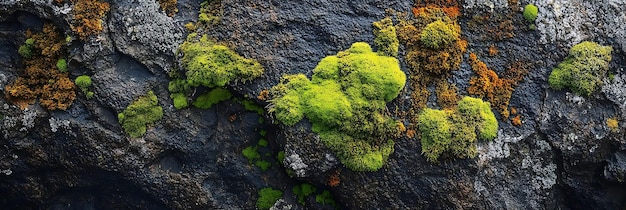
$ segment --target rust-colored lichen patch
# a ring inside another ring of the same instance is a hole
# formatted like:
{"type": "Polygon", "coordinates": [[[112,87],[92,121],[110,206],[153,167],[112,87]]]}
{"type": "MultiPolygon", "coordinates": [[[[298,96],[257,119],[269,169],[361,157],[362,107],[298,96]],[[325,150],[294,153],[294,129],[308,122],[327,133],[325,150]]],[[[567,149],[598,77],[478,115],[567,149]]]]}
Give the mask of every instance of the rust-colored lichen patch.
{"type": "Polygon", "coordinates": [[[520,62],[516,62],[510,65],[505,74],[505,78],[500,78],[494,71],[487,68],[486,64],[478,59],[475,53],[470,53],[470,64],[473,71],[478,75],[470,78],[470,86],[468,89],[468,93],[479,97],[488,99],[492,103],[492,107],[498,110],[503,119],[508,119],[509,115],[508,104],[514,90],[514,88],[523,78],[526,72],[525,66],[520,62]]]}
{"type": "Polygon", "coordinates": [[[488,52],[489,56],[493,56],[492,57],[497,55],[499,52],[499,51],[495,45],[491,45],[488,50],[488,52]]]}
{"type": "Polygon", "coordinates": [[[74,5],[72,12],[73,18],[71,25],[71,29],[79,36],[81,40],[85,40],[88,36],[100,33],[103,29],[102,20],[110,8],[109,3],[98,0],[71,0],[74,5]]]}
{"type": "Polygon", "coordinates": [[[54,110],[58,109],[63,110],[69,108],[76,96],[74,83],[68,77],[68,73],[59,71],[56,65],[57,61],[63,56],[64,52],[63,45],[65,38],[60,35],[52,25],[45,24],[42,32],[33,34],[30,30],[26,32],[26,36],[34,41],[32,52],[32,56],[23,60],[25,67],[24,72],[12,83],[5,87],[5,95],[9,100],[23,109],[32,104],[39,98],[41,106],[48,110],[54,110]]]}
{"type": "Polygon", "coordinates": [[[511,124],[515,126],[519,126],[522,125],[521,116],[522,115],[516,115],[515,117],[511,119],[511,124]]]}

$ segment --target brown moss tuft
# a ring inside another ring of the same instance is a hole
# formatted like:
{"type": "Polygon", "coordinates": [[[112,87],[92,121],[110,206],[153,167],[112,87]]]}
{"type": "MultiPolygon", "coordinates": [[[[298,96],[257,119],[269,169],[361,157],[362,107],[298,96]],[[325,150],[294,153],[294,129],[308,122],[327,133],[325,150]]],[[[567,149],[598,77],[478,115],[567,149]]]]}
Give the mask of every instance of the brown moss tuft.
{"type": "Polygon", "coordinates": [[[45,24],[42,32],[33,34],[30,30],[26,32],[26,36],[34,40],[34,45],[31,58],[23,60],[25,67],[24,72],[12,83],[5,87],[5,94],[6,98],[23,109],[32,104],[39,98],[42,107],[49,110],[54,110],[58,109],[63,110],[67,109],[73,102],[76,96],[74,83],[68,77],[68,73],[59,71],[56,65],[57,60],[63,57],[63,48],[65,39],[56,31],[55,27],[49,24],[45,24]]]}
{"type": "Polygon", "coordinates": [[[261,91],[257,97],[258,100],[260,100],[264,101],[269,99],[269,90],[265,89],[261,91]]]}
{"type": "Polygon", "coordinates": [[[457,94],[457,87],[453,84],[451,84],[445,81],[440,81],[437,85],[436,91],[438,104],[444,109],[452,109],[457,106],[457,103],[460,98],[457,94]]]}
{"type": "Polygon", "coordinates": [[[508,106],[511,96],[517,83],[522,80],[526,72],[525,66],[520,62],[516,62],[510,65],[506,73],[507,77],[505,78],[501,78],[493,71],[487,68],[486,64],[478,59],[475,53],[470,53],[470,64],[473,71],[478,75],[470,78],[470,86],[468,89],[468,93],[482,98],[486,98],[491,102],[493,107],[499,111],[503,119],[508,119],[509,115],[508,106]]]}
{"type": "Polygon", "coordinates": [[[109,3],[96,0],[71,0],[74,5],[73,12],[73,19],[71,23],[71,29],[79,36],[81,40],[85,40],[88,36],[100,33],[103,29],[102,24],[102,20],[110,8],[109,3]]]}
{"type": "Polygon", "coordinates": [[[499,51],[495,45],[491,45],[488,50],[488,52],[489,56],[493,56],[492,57],[497,55],[499,52],[499,51]]]}
{"type": "Polygon", "coordinates": [[[522,125],[521,116],[522,115],[516,115],[515,117],[511,119],[511,124],[515,126],[519,126],[522,125]]]}
{"type": "Polygon", "coordinates": [[[617,118],[608,118],[606,121],[607,126],[611,131],[611,132],[615,133],[619,132],[619,120],[618,122],[617,118]]]}
{"type": "Polygon", "coordinates": [[[335,187],[339,185],[341,180],[340,179],[340,172],[341,171],[337,170],[335,172],[330,175],[327,181],[328,186],[333,187],[335,187]]]}
{"type": "Polygon", "coordinates": [[[178,11],[177,5],[177,0],[158,0],[158,2],[160,5],[161,10],[163,10],[167,15],[171,17],[175,15],[178,11]]]}

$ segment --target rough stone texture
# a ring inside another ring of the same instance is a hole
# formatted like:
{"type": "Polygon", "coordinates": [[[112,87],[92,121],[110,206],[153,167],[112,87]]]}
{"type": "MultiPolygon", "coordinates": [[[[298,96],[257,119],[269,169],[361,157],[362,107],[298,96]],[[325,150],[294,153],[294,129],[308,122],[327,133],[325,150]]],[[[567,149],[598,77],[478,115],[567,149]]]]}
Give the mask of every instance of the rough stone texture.
{"type": "Polygon", "coordinates": [[[619,0],[586,1],[582,0],[552,0],[548,1],[529,1],[538,6],[539,12],[537,20],[537,28],[541,34],[540,43],[547,44],[558,42],[568,48],[583,41],[590,40],[601,40],[604,42],[614,42],[618,45],[616,47],[626,53],[626,25],[622,24],[626,21],[626,2],[619,0]]]}
{"type": "MultiPolygon", "coordinates": [[[[464,1],[464,15],[460,20],[464,38],[469,42],[468,51],[473,52],[493,70],[502,75],[510,62],[521,61],[529,65],[529,72],[513,93],[509,106],[516,107],[522,117],[523,125],[513,126],[498,116],[500,128],[495,141],[478,143],[479,157],[472,159],[445,159],[438,163],[429,163],[422,157],[419,139],[402,137],[396,140],[395,150],[384,167],[376,172],[354,172],[343,167],[304,122],[289,128],[271,125],[271,115],[264,124],[258,122],[259,115],[248,111],[233,101],[222,102],[207,110],[191,108],[175,111],[167,91],[168,74],[176,64],[175,50],[185,37],[182,25],[196,18],[200,0],[178,0],[179,14],[168,18],[153,0],[113,0],[102,33],[83,42],[75,40],[71,43],[69,64],[72,78],[83,74],[92,75],[95,98],[89,101],[80,96],[67,111],[48,112],[35,104],[22,111],[0,96],[0,126],[2,130],[0,152],[0,206],[9,209],[94,209],[104,206],[115,209],[254,209],[259,189],[270,186],[283,191],[284,197],[274,204],[274,209],[304,209],[290,190],[297,184],[308,182],[331,192],[343,209],[622,209],[626,206],[626,186],[624,182],[626,151],[624,121],[626,101],[624,71],[624,2],[616,0],[592,1],[521,1],[520,5],[534,3],[539,6],[538,31],[530,31],[520,11],[513,11],[514,38],[497,41],[486,39],[484,27],[494,23],[470,25],[472,17],[489,13],[506,14],[511,11],[507,1],[464,1]],[[567,91],[554,91],[546,84],[549,73],[566,55],[569,47],[583,40],[595,40],[616,49],[610,71],[616,75],[613,80],[605,80],[602,89],[587,97],[581,97],[567,91]],[[116,115],[135,99],[150,90],[155,91],[164,110],[164,119],[150,127],[143,138],[129,138],[118,124],[116,115]],[[243,148],[258,144],[261,129],[267,130],[268,147],[258,150],[273,165],[266,173],[251,164],[240,154],[243,148]],[[619,132],[610,132],[605,120],[615,117],[619,120],[619,132]],[[501,51],[498,56],[488,57],[487,48],[493,44],[501,51]],[[335,187],[326,186],[331,175],[338,175],[340,184],[335,187]],[[280,164],[273,158],[280,149],[285,152],[285,160],[280,164]],[[293,171],[293,179],[284,170],[293,171]]],[[[409,13],[413,1],[262,1],[222,0],[223,16],[219,24],[206,32],[246,57],[258,59],[267,70],[263,76],[247,84],[230,84],[237,95],[252,97],[276,84],[283,73],[304,73],[309,75],[320,59],[346,49],[355,41],[373,42],[371,23],[383,18],[387,8],[409,13]]],[[[13,80],[23,68],[16,50],[23,41],[23,30],[40,27],[47,19],[69,34],[70,4],[55,6],[46,0],[0,1],[0,89],[13,80]]],[[[464,96],[473,71],[465,61],[450,79],[464,96]]],[[[388,106],[408,111],[410,89],[388,106]]],[[[309,209],[331,209],[315,202],[315,195],[304,199],[309,209]]]]}

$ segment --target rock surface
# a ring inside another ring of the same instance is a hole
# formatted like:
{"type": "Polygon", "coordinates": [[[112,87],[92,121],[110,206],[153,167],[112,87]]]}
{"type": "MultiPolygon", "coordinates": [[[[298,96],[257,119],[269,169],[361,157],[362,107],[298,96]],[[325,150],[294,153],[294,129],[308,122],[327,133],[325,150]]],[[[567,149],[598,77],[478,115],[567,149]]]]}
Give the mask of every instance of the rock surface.
{"type": "MultiPolygon", "coordinates": [[[[70,78],[85,74],[93,76],[95,97],[92,101],[80,96],[68,110],[48,112],[36,104],[22,110],[0,96],[1,143],[0,150],[0,205],[8,209],[98,209],[102,208],[175,209],[255,209],[259,189],[270,186],[283,192],[283,196],[272,209],[332,209],[331,205],[320,205],[312,195],[305,198],[302,205],[292,191],[293,186],[307,181],[318,187],[315,195],[329,189],[341,208],[355,209],[623,209],[626,205],[626,134],[623,121],[626,114],[626,25],[626,3],[618,0],[588,1],[520,1],[520,5],[509,5],[511,1],[466,0],[460,21],[464,39],[469,41],[468,51],[473,52],[498,74],[504,72],[509,62],[521,61],[530,65],[529,72],[513,93],[509,106],[516,107],[523,120],[521,127],[499,117],[500,130],[495,141],[478,143],[478,158],[430,163],[422,156],[419,139],[404,137],[396,139],[395,151],[383,168],[375,172],[354,172],[344,168],[304,121],[292,127],[275,126],[270,115],[260,116],[233,100],[222,102],[207,110],[192,108],[174,110],[167,90],[168,74],[178,67],[175,49],[187,37],[183,24],[196,19],[201,0],[178,0],[179,13],[169,18],[154,0],[113,0],[102,33],[83,41],[74,40],[70,46],[70,78]],[[547,82],[548,73],[566,56],[569,47],[586,39],[615,47],[611,71],[615,78],[605,80],[602,89],[587,97],[550,89],[547,82]],[[165,116],[140,138],[129,138],[117,121],[117,115],[135,99],[150,90],[155,91],[165,116]],[[487,39],[485,30],[471,30],[473,17],[493,13],[504,14],[527,3],[535,3],[539,8],[536,31],[529,30],[519,10],[513,12],[513,37],[498,41],[487,39]],[[269,140],[269,147],[258,150],[272,165],[268,171],[262,171],[240,153],[246,146],[255,146],[261,137],[269,140]],[[611,117],[619,120],[618,131],[612,131],[605,121],[611,117]],[[487,48],[492,45],[501,50],[498,56],[488,56],[487,48]],[[284,160],[274,160],[278,150],[286,152],[284,160]],[[330,186],[333,179],[339,184],[330,186]]],[[[219,23],[207,33],[245,57],[257,59],[266,69],[264,76],[246,84],[230,84],[238,96],[254,98],[263,90],[276,85],[283,74],[303,73],[310,76],[319,59],[348,48],[353,42],[364,41],[373,44],[371,23],[391,14],[387,9],[410,13],[413,1],[263,1],[221,0],[223,14],[219,23]]],[[[41,27],[48,20],[70,35],[71,7],[69,3],[58,4],[42,0],[0,1],[0,91],[24,69],[16,49],[24,42],[24,30],[41,27]]],[[[463,96],[473,73],[466,60],[451,79],[463,96]]],[[[409,105],[401,100],[410,97],[410,89],[388,106],[408,111],[409,105]]]]}

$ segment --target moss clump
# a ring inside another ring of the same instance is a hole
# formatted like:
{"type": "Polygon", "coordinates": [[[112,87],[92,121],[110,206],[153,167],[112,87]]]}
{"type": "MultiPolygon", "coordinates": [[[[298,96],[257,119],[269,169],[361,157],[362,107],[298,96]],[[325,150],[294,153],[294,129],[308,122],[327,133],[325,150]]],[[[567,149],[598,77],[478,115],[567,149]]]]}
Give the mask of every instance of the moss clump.
{"type": "Polygon", "coordinates": [[[532,23],[535,22],[536,19],[538,15],[538,9],[535,5],[531,4],[529,4],[524,7],[523,17],[524,15],[524,17],[527,21],[532,23]]]}
{"type": "Polygon", "coordinates": [[[426,26],[422,31],[420,35],[420,39],[423,44],[427,47],[434,49],[439,49],[443,47],[447,46],[459,39],[460,36],[455,27],[459,27],[452,24],[445,22],[441,20],[436,21],[431,23],[426,26]]]}
{"type": "Polygon", "coordinates": [[[392,18],[385,18],[380,21],[373,23],[374,30],[373,31],[375,38],[374,42],[378,50],[379,54],[387,56],[395,57],[398,55],[399,41],[396,34],[396,30],[391,19],[392,18]]]}
{"type": "Polygon", "coordinates": [[[174,107],[177,109],[182,109],[188,107],[188,103],[186,95],[182,93],[174,93],[170,95],[170,96],[173,101],[174,107]]]}
{"type": "Polygon", "coordinates": [[[66,60],[64,59],[59,59],[56,64],[58,70],[62,72],[66,72],[68,71],[67,64],[66,60]]]}
{"type": "Polygon", "coordinates": [[[490,104],[479,99],[469,97],[465,97],[457,103],[459,104],[455,110],[436,110],[428,108],[424,109],[418,116],[418,124],[421,135],[422,154],[424,154],[429,161],[436,162],[442,154],[449,154],[459,158],[472,158],[477,155],[476,148],[476,143],[477,139],[484,140],[493,140],[497,134],[498,124],[494,114],[490,109],[490,104]]]}
{"type": "Polygon", "coordinates": [[[94,93],[91,91],[89,91],[89,87],[92,85],[92,81],[90,76],[85,75],[81,75],[75,79],[75,83],[81,90],[85,95],[87,99],[89,99],[93,98],[94,93]]]}
{"type": "Polygon", "coordinates": [[[252,163],[257,160],[261,158],[261,156],[258,151],[258,147],[254,146],[250,146],[245,148],[242,150],[242,154],[247,158],[249,163],[252,163]]]}
{"type": "Polygon", "coordinates": [[[213,105],[231,98],[233,94],[229,91],[221,88],[216,88],[207,93],[203,94],[200,96],[192,103],[195,107],[203,109],[207,109],[213,106],[213,105]]]}
{"type": "Polygon", "coordinates": [[[303,205],[305,205],[305,201],[304,198],[316,192],[318,190],[313,185],[306,183],[302,183],[304,184],[297,185],[293,187],[293,191],[294,195],[298,198],[298,202],[302,204],[303,205]]]}
{"type": "Polygon", "coordinates": [[[192,86],[196,87],[201,85],[210,88],[217,87],[221,87],[234,81],[240,81],[245,82],[253,79],[261,75],[264,71],[261,65],[255,60],[244,58],[232,50],[225,46],[216,44],[208,39],[206,35],[202,37],[198,40],[194,40],[193,34],[181,45],[180,50],[184,55],[181,60],[183,66],[186,70],[187,82],[192,86]]]}
{"type": "Polygon", "coordinates": [[[277,200],[281,198],[283,193],[270,187],[267,187],[262,189],[258,192],[259,197],[256,204],[258,209],[265,210],[267,210],[271,208],[277,200]]]}
{"type": "Polygon", "coordinates": [[[610,46],[602,46],[594,42],[585,41],[574,46],[570,49],[569,54],[556,68],[554,68],[549,77],[549,83],[552,88],[559,90],[566,88],[570,88],[574,92],[580,95],[587,96],[597,89],[602,84],[601,80],[606,74],[609,68],[609,64],[612,59],[611,54],[613,48],[610,46]]]}
{"type": "Polygon", "coordinates": [[[324,190],[321,194],[317,195],[316,196],[316,202],[321,204],[324,205],[331,205],[336,208],[338,207],[337,204],[329,190],[324,190]]]}
{"type": "Polygon", "coordinates": [[[30,38],[26,40],[24,44],[20,46],[18,50],[18,54],[22,57],[26,59],[30,59],[32,55],[32,51],[34,47],[34,42],[33,38],[30,38]]]}
{"type": "Polygon", "coordinates": [[[255,166],[259,167],[262,171],[266,171],[267,170],[271,167],[271,163],[268,161],[263,160],[259,160],[255,162],[255,166]]]}
{"type": "Polygon", "coordinates": [[[393,151],[394,142],[390,139],[398,133],[397,122],[384,114],[385,104],[395,98],[404,86],[406,77],[399,67],[398,60],[392,57],[381,56],[373,52],[367,43],[354,43],[350,49],[322,59],[314,70],[314,74],[311,80],[301,74],[282,77],[281,83],[271,89],[273,98],[270,102],[270,111],[275,114],[276,119],[288,126],[292,126],[306,116],[313,123],[313,131],[319,134],[323,143],[336,153],[342,163],[347,167],[356,171],[374,171],[379,169],[393,151]]]}
{"type": "Polygon", "coordinates": [[[130,136],[134,138],[139,137],[145,134],[147,126],[161,119],[163,115],[162,107],[158,105],[158,100],[156,95],[150,90],[147,95],[139,98],[129,105],[123,112],[118,114],[118,119],[123,128],[130,136]]]}
{"type": "Polygon", "coordinates": [[[258,145],[264,147],[268,146],[269,142],[268,141],[264,139],[260,139],[258,143],[258,145]]]}
{"type": "Polygon", "coordinates": [[[75,84],[84,92],[86,92],[87,88],[88,88],[92,85],[92,81],[90,76],[85,75],[81,75],[75,79],[75,84]]]}

